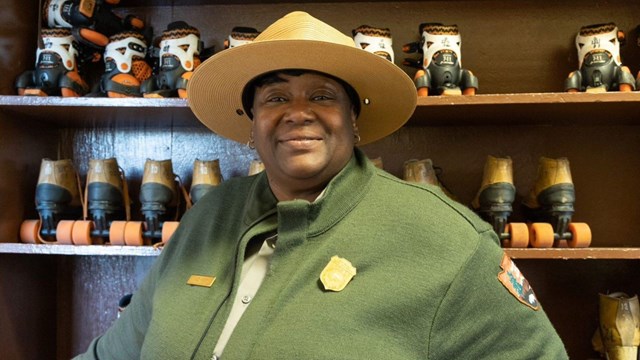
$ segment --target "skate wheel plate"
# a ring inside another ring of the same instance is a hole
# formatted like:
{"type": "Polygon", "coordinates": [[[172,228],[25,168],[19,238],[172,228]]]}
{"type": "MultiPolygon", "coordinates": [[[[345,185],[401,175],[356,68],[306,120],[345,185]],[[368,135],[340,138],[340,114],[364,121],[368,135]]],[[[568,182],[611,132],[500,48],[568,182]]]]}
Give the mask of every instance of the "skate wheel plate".
{"type": "Polygon", "coordinates": [[[61,220],[58,224],[56,228],[56,239],[58,244],[69,244],[69,245],[73,244],[73,237],[72,239],[73,228],[76,221],[72,220],[61,220]]]}
{"type": "Polygon", "coordinates": [[[509,233],[509,239],[503,240],[502,246],[506,248],[524,248],[528,247],[529,243],[529,229],[525,223],[508,223],[505,228],[505,232],[509,233]]]}
{"type": "Polygon", "coordinates": [[[91,232],[93,229],[93,222],[88,220],[76,221],[73,227],[72,232],[72,238],[73,244],[78,245],[92,245],[91,232]]]}
{"type": "Polygon", "coordinates": [[[163,224],[162,229],[161,242],[166,243],[167,243],[177,228],[180,222],[176,221],[165,221],[163,224]]]}
{"type": "Polygon", "coordinates": [[[592,235],[590,227],[585,223],[569,223],[569,230],[573,236],[567,240],[568,247],[577,248],[589,247],[592,239],[592,235]]]}
{"type": "Polygon", "coordinates": [[[552,225],[547,223],[532,223],[529,228],[529,240],[532,247],[539,248],[548,248],[553,247],[554,241],[554,231],[552,225]]]}
{"type": "Polygon", "coordinates": [[[40,224],[40,220],[26,220],[21,223],[20,229],[20,240],[25,243],[29,243],[36,244],[41,242],[39,239],[40,224]]]}

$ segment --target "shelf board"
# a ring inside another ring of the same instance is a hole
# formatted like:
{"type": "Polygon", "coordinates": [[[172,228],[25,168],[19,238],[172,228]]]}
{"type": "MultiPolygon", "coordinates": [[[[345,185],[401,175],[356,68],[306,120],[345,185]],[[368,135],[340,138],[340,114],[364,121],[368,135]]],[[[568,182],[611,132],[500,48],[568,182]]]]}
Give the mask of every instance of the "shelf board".
{"type": "MultiPolygon", "coordinates": [[[[434,96],[419,98],[416,110],[408,123],[411,126],[528,125],[640,125],[640,119],[637,115],[640,111],[640,92],[609,92],[600,94],[584,93],[525,93],[503,94],[481,94],[473,96],[434,96]]],[[[29,119],[71,126],[107,126],[113,122],[126,126],[202,126],[190,110],[186,99],[172,98],[157,99],[139,98],[97,98],[29,97],[10,95],[0,96],[0,110],[20,119],[29,119]]]]}
{"type": "Polygon", "coordinates": [[[0,253],[13,254],[48,255],[77,255],[100,256],[156,256],[160,254],[161,250],[152,246],[127,246],[105,245],[67,245],[45,244],[4,243],[0,243],[0,253]]]}
{"type": "MultiPolygon", "coordinates": [[[[73,255],[96,256],[158,256],[162,250],[151,246],[81,245],[32,244],[16,243],[0,243],[0,253],[11,254],[52,255],[73,255]]],[[[600,248],[595,247],[591,248],[513,248],[503,249],[512,259],[538,259],[561,260],[580,259],[587,260],[610,259],[619,259],[640,260],[640,248],[600,248]]]]}
{"type": "Polygon", "coordinates": [[[550,259],[567,260],[574,259],[581,260],[618,259],[640,260],[640,248],[603,248],[593,247],[591,248],[512,248],[504,249],[505,253],[514,259],[550,259]]]}

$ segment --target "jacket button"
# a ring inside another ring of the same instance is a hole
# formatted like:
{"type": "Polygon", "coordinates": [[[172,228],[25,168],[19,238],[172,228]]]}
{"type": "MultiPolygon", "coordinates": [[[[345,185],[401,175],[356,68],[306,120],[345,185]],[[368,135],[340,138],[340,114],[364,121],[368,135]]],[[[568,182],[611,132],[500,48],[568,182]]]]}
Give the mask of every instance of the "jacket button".
{"type": "Polygon", "coordinates": [[[246,295],[241,298],[241,302],[244,304],[249,304],[251,302],[252,298],[251,296],[246,295]]]}

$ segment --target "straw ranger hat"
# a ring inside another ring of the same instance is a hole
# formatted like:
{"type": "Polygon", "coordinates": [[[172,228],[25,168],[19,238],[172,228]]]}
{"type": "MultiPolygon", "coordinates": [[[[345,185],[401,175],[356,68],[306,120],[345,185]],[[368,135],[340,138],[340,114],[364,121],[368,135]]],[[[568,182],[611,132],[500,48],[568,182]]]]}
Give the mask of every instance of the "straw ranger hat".
{"type": "Polygon", "coordinates": [[[353,40],[336,29],[304,12],[292,12],[270,25],[251,43],[221,51],[199,65],[187,85],[189,105],[196,116],[202,123],[217,134],[244,144],[249,140],[252,122],[242,104],[242,94],[245,87],[255,77],[271,71],[285,69],[309,69],[332,75],[343,80],[352,86],[360,96],[361,108],[357,121],[360,137],[359,146],[385,137],[400,128],[411,116],[416,106],[417,94],[413,80],[402,70],[390,61],[356,47],[353,40]]]}

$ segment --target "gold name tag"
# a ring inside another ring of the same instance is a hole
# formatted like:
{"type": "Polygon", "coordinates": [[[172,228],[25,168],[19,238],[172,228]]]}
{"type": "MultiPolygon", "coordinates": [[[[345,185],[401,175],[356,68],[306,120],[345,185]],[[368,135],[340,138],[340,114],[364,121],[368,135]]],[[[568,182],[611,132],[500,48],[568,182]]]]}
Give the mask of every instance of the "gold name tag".
{"type": "Polygon", "coordinates": [[[214,283],[216,279],[216,277],[197,275],[191,275],[187,282],[188,285],[206,287],[211,287],[214,283]]]}

